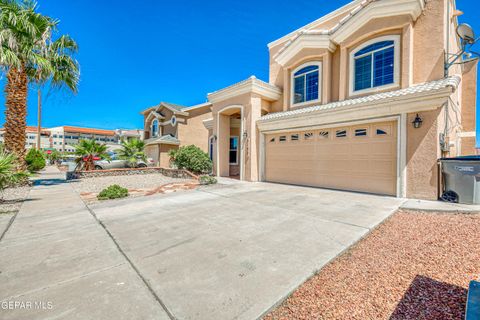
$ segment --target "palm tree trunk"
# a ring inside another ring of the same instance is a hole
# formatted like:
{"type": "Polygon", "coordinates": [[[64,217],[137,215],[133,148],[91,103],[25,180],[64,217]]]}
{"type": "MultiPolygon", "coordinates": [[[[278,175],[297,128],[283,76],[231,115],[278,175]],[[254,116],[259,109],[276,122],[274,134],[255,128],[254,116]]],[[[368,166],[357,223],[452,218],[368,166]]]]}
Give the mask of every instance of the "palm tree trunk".
{"type": "Polygon", "coordinates": [[[26,132],[27,97],[28,91],[28,81],[26,73],[24,69],[11,68],[7,74],[7,83],[5,88],[6,100],[6,104],[5,117],[6,117],[4,138],[6,150],[15,154],[18,160],[17,169],[20,170],[26,170],[25,154],[26,132]]]}

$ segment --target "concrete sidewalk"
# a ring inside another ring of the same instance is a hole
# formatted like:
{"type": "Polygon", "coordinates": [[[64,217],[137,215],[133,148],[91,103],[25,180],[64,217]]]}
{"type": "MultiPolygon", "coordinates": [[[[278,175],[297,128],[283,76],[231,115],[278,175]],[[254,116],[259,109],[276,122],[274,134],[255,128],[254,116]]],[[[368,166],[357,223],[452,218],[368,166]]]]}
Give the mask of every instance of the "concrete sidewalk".
{"type": "Polygon", "coordinates": [[[36,181],[28,200],[24,204],[10,228],[0,243],[0,319],[166,319],[170,319],[158,299],[131,265],[108,234],[89,211],[69,184],[65,182],[64,174],[54,167],[48,167],[36,181]]]}

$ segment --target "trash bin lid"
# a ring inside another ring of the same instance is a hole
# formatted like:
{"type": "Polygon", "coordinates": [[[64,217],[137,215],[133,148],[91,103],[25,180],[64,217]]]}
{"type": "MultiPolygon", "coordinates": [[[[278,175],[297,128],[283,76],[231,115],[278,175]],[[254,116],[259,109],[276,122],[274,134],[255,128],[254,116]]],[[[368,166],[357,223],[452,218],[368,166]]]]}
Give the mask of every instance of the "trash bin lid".
{"type": "Polygon", "coordinates": [[[446,158],[441,158],[438,160],[443,161],[480,161],[480,155],[471,155],[467,156],[463,156],[446,158]]]}

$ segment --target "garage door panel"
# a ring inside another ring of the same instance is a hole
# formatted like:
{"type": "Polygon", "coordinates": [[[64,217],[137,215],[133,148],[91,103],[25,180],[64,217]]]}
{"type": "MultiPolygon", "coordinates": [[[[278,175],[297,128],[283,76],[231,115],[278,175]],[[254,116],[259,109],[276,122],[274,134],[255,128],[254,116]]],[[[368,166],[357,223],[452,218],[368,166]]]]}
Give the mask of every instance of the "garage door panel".
{"type": "Polygon", "coordinates": [[[275,142],[266,144],[266,154],[265,173],[267,181],[303,185],[395,195],[396,191],[397,149],[396,122],[386,122],[364,125],[298,132],[299,141],[291,141],[291,134],[268,135],[266,141],[270,141],[275,136],[275,142]],[[336,137],[335,133],[339,130],[347,130],[347,137],[336,137]],[[357,129],[365,129],[368,136],[355,136],[357,129]],[[278,136],[287,136],[287,141],[279,142],[278,136]],[[305,132],[313,133],[305,140],[305,132]],[[381,129],[381,134],[377,134],[377,129],[381,129]]]}

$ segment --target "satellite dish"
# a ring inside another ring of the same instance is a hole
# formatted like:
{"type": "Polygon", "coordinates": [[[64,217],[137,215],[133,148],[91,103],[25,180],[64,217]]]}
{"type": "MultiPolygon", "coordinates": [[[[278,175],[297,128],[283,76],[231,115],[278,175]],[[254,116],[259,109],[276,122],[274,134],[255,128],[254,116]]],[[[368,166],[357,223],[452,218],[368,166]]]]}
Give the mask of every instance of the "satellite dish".
{"type": "Polygon", "coordinates": [[[463,24],[458,25],[457,30],[456,29],[458,35],[462,40],[462,41],[466,43],[471,44],[475,43],[475,35],[473,30],[471,26],[465,23],[461,23],[463,24]]]}

